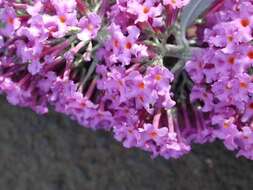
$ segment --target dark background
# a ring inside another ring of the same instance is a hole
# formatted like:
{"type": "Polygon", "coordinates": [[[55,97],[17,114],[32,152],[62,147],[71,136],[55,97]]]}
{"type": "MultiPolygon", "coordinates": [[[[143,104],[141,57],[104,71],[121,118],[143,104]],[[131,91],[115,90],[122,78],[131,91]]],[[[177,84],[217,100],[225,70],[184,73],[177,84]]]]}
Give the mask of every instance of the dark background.
{"type": "Polygon", "coordinates": [[[247,160],[243,158],[237,159],[234,154],[226,150],[221,143],[217,143],[211,144],[194,146],[192,153],[177,160],[167,160],[160,158],[152,160],[147,153],[136,149],[125,149],[107,133],[99,131],[95,132],[84,128],[60,114],[52,112],[45,116],[39,116],[27,109],[17,108],[8,104],[3,97],[0,97],[0,190],[253,190],[253,161],[247,160]]]}

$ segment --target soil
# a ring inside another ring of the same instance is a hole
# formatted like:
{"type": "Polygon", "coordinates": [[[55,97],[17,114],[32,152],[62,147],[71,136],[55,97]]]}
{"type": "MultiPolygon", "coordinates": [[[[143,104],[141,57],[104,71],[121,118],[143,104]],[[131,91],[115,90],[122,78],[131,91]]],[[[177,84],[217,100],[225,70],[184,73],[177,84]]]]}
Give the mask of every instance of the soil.
{"type": "Polygon", "coordinates": [[[149,154],[137,149],[126,149],[113,139],[109,133],[98,131],[95,132],[80,126],[75,122],[58,113],[52,112],[44,116],[39,116],[28,109],[19,108],[9,105],[3,97],[0,97],[0,190],[249,190],[253,189],[253,161],[247,160],[243,158],[236,158],[234,153],[227,151],[219,141],[212,144],[200,145],[194,146],[191,153],[177,160],[166,160],[162,158],[151,159],[149,154]]]}

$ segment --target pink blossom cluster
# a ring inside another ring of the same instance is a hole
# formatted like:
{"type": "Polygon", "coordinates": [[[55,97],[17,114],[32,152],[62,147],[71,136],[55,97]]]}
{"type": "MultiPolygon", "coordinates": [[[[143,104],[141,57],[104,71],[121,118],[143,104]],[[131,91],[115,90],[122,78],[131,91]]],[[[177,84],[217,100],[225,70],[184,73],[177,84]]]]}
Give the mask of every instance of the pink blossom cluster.
{"type": "Polygon", "coordinates": [[[195,51],[191,60],[186,63],[186,68],[194,84],[191,94],[191,98],[192,102],[196,102],[201,107],[201,111],[208,115],[207,122],[213,126],[214,130],[212,134],[214,138],[220,138],[229,150],[238,150],[238,156],[244,156],[253,160],[253,127],[252,123],[253,109],[253,77],[252,73],[253,63],[253,51],[252,42],[253,38],[252,34],[253,28],[253,2],[249,0],[225,0],[220,3],[210,12],[206,16],[207,22],[204,29],[202,46],[208,47],[195,51]]]}
{"type": "MultiPolygon", "coordinates": [[[[195,139],[194,134],[202,128],[203,120],[198,120],[198,128],[192,126],[189,122],[184,125],[187,127],[180,127],[176,110],[172,109],[176,104],[171,91],[171,84],[174,78],[172,72],[160,63],[152,64],[159,55],[153,46],[144,42],[159,35],[160,35],[175,22],[179,9],[186,5],[189,1],[185,0],[170,1],[150,0],[119,0],[112,4],[106,0],[94,4],[79,0],[53,0],[19,1],[11,0],[9,1],[0,1],[0,92],[6,95],[9,102],[15,105],[31,108],[38,113],[43,114],[48,112],[48,106],[52,106],[57,112],[64,113],[84,126],[94,129],[111,130],[117,140],[121,141],[125,147],[137,147],[149,151],[155,156],[161,155],[167,158],[180,156],[189,151],[191,144],[195,139]]],[[[182,113],[186,114],[186,108],[181,106],[182,113]]],[[[207,135],[203,135],[203,142],[207,135]]]]}
{"type": "Polygon", "coordinates": [[[11,104],[30,108],[40,114],[48,113],[49,107],[68,116],[85,127],[95,130],[100,129],[112,132],[113,136],[127,148],[136,147],[151,153],[152,157],[177,158],[189,152],[193,143],[202,144],[218,139],[222,139],[229,150],[238,150],[238,154],[253,160],[253,44],[253,2],[249,0],[213,0],[208,10],[202,0],[121,0],[0,0],[0,93],[5,95],[11,104]],[[196,20],[197,16],[202,16],[202,22],[198,22],[196,33],[185,30],[196,20]],[[198,47],[191,47],[192,36],[198,47]],[[190,60],[186,61],[190,55],[190,60]]]}

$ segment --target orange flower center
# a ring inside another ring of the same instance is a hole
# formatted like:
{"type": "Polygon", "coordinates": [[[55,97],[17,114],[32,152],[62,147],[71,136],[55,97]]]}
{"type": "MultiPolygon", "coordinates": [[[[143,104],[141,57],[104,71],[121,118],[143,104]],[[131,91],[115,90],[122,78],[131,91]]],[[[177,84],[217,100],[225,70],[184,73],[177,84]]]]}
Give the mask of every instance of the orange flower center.
{"type": "Polygon", "coordinates": [[[224,123],[223,127],[226,128],[230,127],[229,126],[229,124],[228,123],[224,123]]]}
{"type": "Polygon", "coordinates": [[[241,19],[241,24],[244,28],[245,27],[249,26],[250,22],[250,20],[246,18],[245,19],[241,19]]]}
{"type": "Polygon", "coordinates": [[[7,23],[13,25],[14,23],[14,18],[10,17],[7,19],[7,23]]]}
{"type": "Polygon", "coordinates": [[[87,28],[89,31],[93,31],[94,27],[94,25],[90,23],[91,24],[88,24],[87,28]]]}
{"type": "Polygon", "coordinates": [[[146,14],[151,10],[147,7],[144,7],[143,9],[143,13],[146,14]]]}
{"type": "Polygon", "coordinates": [[[233,40],[233,36],[228,36],[227,38],[228,42],[232,42],[233,40]]]}
{"type": "Polygon", "coordinates": [[[235,63],[235,57],[232,56],[228,58],[228,63],[232,65],[235,63]]]}
{"type": "Polygon", "coordinates": [[[249,51],[247,55],[249,57],[247,58],[253,59],[253,51],[249,51]]]}
{"type": "Polygon", "coordinates": [[[145,88],[145,84],[142,82],[141,81],[138,85],[138,88],[143,89],[145,88]]]}
{"type": "Polygon", "coordinates": [[[62,15],[62,16],[59,17],[60,21],[63,23],[65,23],[67,19],[66,17],[62,15]]]}
{"type": "Polygon", "coordinates": [[[149,133],[150,138],[154,139],[155,138],[157,137],[157,133],[155,131],[151,131],[153,132],[149,133]]]}
{"type": "Polygon", "coordinates": [[[248,87],[248,84],[244,82],[240,82],[240,88],[245,89],[248,87]]]}
{"type": "Polygon", "coordinates": [[[127,42],[125,46],[127,50],[128,49],[131,49],[132,47],[132,43],[131,42],[127,42]]]}
{"type": "Polygon", "coordinates": [[[160,76],[162,75],[158,74],[155,76],[155,80],[160,81],[162,77],[160,76]]]}

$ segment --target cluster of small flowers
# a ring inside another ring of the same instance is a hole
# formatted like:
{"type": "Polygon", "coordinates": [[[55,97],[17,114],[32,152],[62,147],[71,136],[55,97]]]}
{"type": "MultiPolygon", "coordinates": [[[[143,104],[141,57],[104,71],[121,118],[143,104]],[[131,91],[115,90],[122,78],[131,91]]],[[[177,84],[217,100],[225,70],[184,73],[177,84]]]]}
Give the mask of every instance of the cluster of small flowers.
{"type": "MultiPolygon", "coordinates": [[[[99,29],[101,21],[99,16],[93,17],[93,26],[92,30],[88,32],[87,26],[89,23],[88,17],[84,16],[78,20],[77,4],[76,1],[47,0],[43,1],[35,1],[34,4],[30,4],[25,1],[21,2],[11,1],[2,1],[0,11],[0,21],[1,25],[0,30],[1,47],[0,54],[0,79],[1,83],[0,90],[6,94],[8,99],[12,104],[21,106],[30,107],[39,113],[43,113],[47,112],[48,99],[51,93],[50,89],[54,86],[54,82],[63,78],[62,82],[67,83],[67,79],[70,77],[72,66],[72,55],[79,50],[79,46],[71,48],[71,45],[74,40],[84,38],[91,38],[95,37],[96,33],[99,29]],[[77,37],[69,36],[75,31],[79,32],[77,37]]],[[[83,6],[78,6],[80,10],[85,8],[83,3],[83,6]]]]}
{"type": "Polygon", "coordinates": [[[160,56],[151,45],[145,43],[146,40],[154,39],[171,26],[177,17],[178,10],[187,4],[190,0],[118,0],[112,5],[106,0],[100,1],[94,4],[79,0],[38,0],[34,1],[22,0],[14,0],[0,1],[0,92],[6,94],[8,101],[12,104],[31,108],[41,114],[46,113],[50,104],[56,111],[64,113],[84,126],[94,129],[112,130],[116,139],[123,142],[124,147],[137,147],[152,152],[154,156],[160,155],[166,158],[174,157],[176,158],[190,151],[191,143],[203,143],[212,139],[211,130],[204,124],[204,115],[189,105],[193,113],[190,113],[184,104],[178,104],[177,109],[173,109],[175,102],[172,98],[171,86],[174,76],[167,68],[158,63],[152,63],[160,56]]]}
{"type": "MultiPolygon", "coordinates": [[[[164,16],[163,11],[170,8],[173,9],[172,6],[167,7],[159,1],[125,1],[121,0],[113,6],[109,16],[113,24],[109,25],[110,37],[105,43],[105,47],[98,52],[99,58],[105,62],[105,65],[98,65],[97,72],[101,77],[97,84],[97,88],[103,92],[102,98],[103,104],[110,112],[114,118],[113,127],[113,132],[116,139],[123,142],[124,147],[137,147],[153,153],[153,157],[160,155],[166,158],[172,157],[177,158],[190,151],[192,143],[204,143],[213,139],[211,134],[213,130],[204,123],[204,117],[202,113],[196,110],[190,105],[178,104],[176,109],[172,109],[175,103],[171,98],[171,89],[170,85],[174,78],[173,74],[166,68],[160,65],[151,66],[140,64],[141,60],[150,60],[159,55],[150,47],[145,44],[145,35],[148,40],[150,31],[157,35],[167,29],[176,17],[177,11],[168,11],[164,16]],[[189,107],[193,113],[189,115],[189,107]]],[[[189,2],[187,1],[178,1],[179,8],[189,2]]]]}
{"type": "Polygon", "coordinates": [[[159,66],[149,67],[143,76],[138,70],[134,70],[140,65],[134,65],[127,70],[121,67],[113,67],[99,66],[98,71],[103,76],[98,83],[98,88],[104,92],[103,98],[104,105],[106,105],[113,115],[114,121],[113,130],[115,138],[120,141],[123,141],[123,145],[128,148],[131,147],[138,147],[153,153],[153,156],[161,155],[167,158],[172,157],[177,157],[189,151],[189,145],[187,145],[177,136],[175,126],[179,130],[178,126],[173,119],[173,117],[169,110],[176,104],[171,98],[170,86],[169,85],[173,79],[173,75],[166,68],[159,66]]]}
{"type": "Polygon", "coordinates": [[[191,95],[191,101],[200,103],[201,111],[208,115],[210,124],[215,126],[212,134],[214,138],[218,138],[223,140],[226,147],[230,150],[238,150],[238,156],[241,155],[253,160],[253,125],[252,121],[253,113],[253,77],[252,73],[253,63],[253,47],[251,43],[253,39],[252,33],[253,27],[253,2],[249,0],[225,0],[220,3],[210,12],[206,16],[206,22],[205,27],[208,28],[204,30],[203,39],[204,43],[202,45],[207,47],[196,51],[190,61],[186,64],[186,68],[194,84],[191,95]]]}

